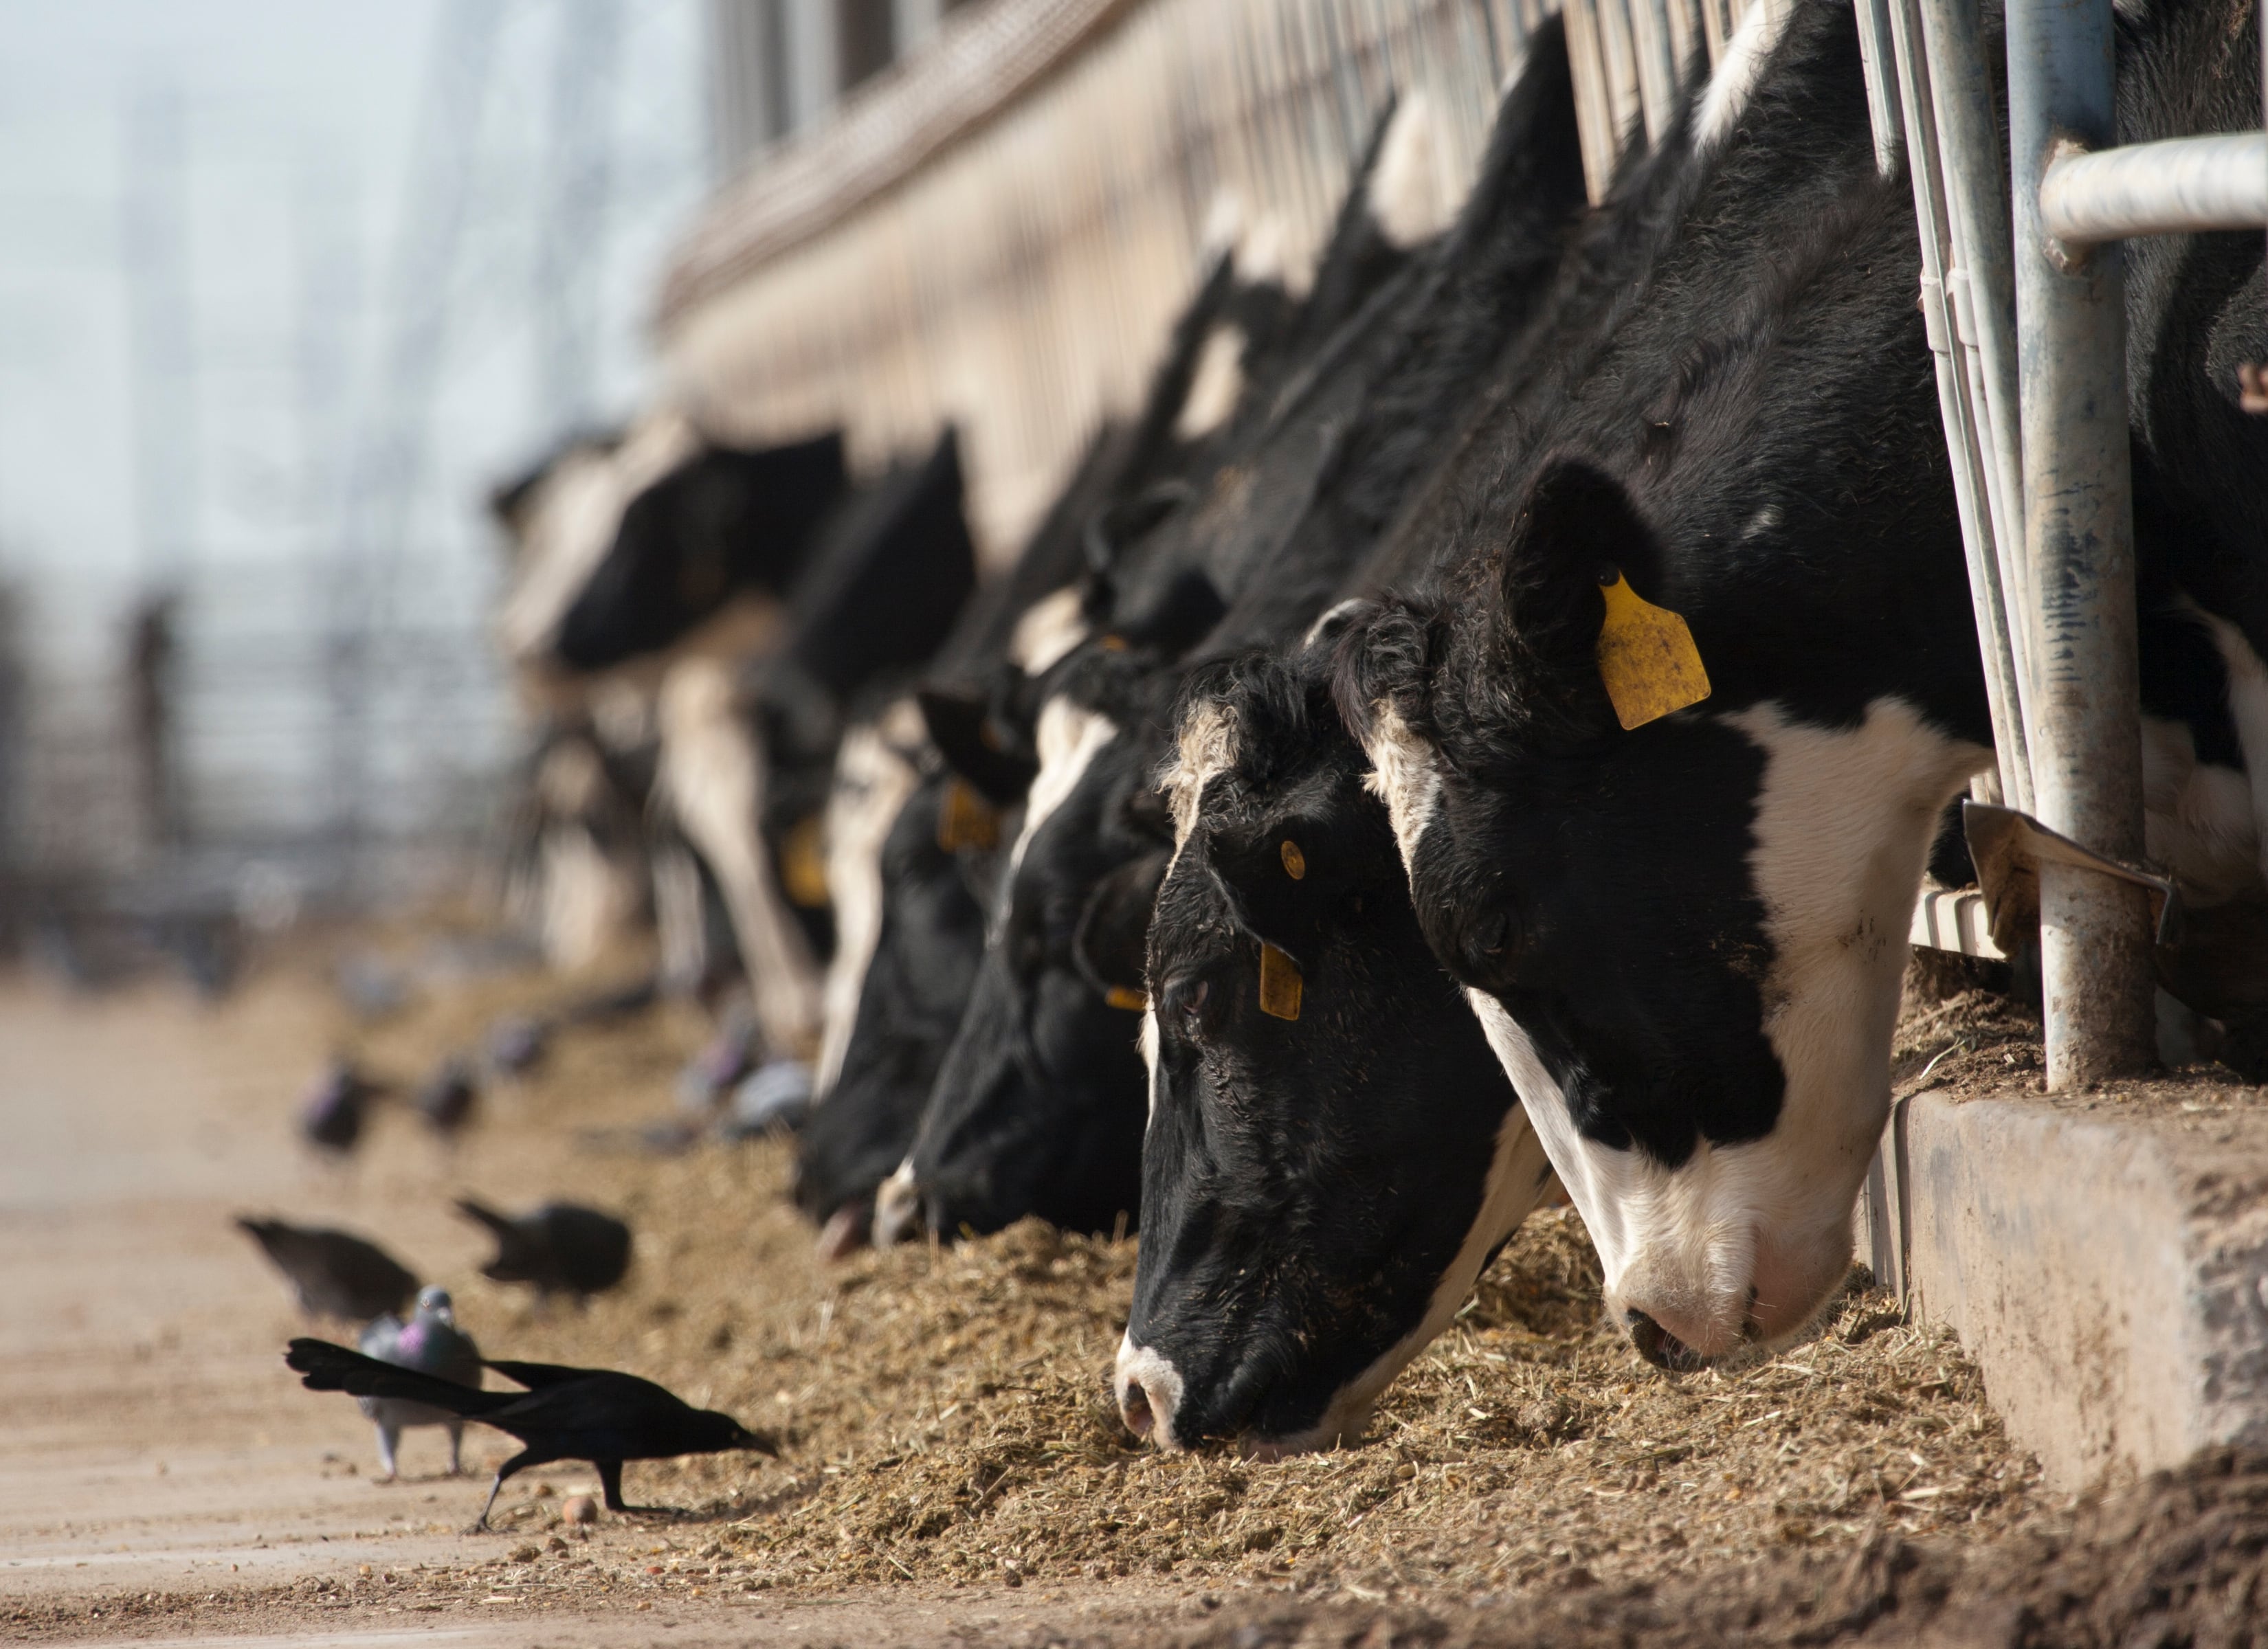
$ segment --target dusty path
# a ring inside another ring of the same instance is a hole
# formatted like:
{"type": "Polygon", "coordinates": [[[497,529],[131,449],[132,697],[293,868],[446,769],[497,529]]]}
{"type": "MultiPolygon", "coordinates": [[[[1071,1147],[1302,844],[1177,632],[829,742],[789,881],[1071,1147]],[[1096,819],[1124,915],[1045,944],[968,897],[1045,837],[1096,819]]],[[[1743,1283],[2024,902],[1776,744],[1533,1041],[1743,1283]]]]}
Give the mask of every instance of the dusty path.
{"type": "MultiPolygon", "coordinates": [[[[453,1282],[476,1263],[482,1242],[445,1212],[439,1189],[472,1182],[497,1197],[537,1196],[554,1186],[561,1147],[506,1114],[454,1160],[393,1118],[350,1171],[319,1164],[298,1149],[287,1124],[295,1093],[339,1029],[335,1010],[313,986],[271,979],[217,1011],[159,988],[89,1003],[18,978],[0,983],[0,1636],[151,1641],[560,1645],[652,1640],[660,1628],[676,1643],[914,1639],[955,1623],[1005,1631],[1042,1615],[1071,1627],[1101,1609],[1120,1620],[1173,1606],[1143,1586],[1093,1588],[1085,1594],[910,1588],[825,1599],[693,1598],[675,1568],[608,1600],[576,1587],[550,1599],[512,1572],[512,1539],[470,1540],[455,1531],[480,1500],[478,1483],[442,1479],[439,1433],[410,1433],[401,1486],[375,1485],[370,1431],[349,1404],[302,1394],[276,1354],[301,1322],[228,1218],[240,1209],[272,1210],[376,1232],[423,1273],[453,1282]]],[[[603,1526],[586,1550],[634,1558],[661,1539],[681,1550],[698,1537],[603,1526]]],[[[468,1463],[478,1468],[500,1452],[477,1429],[468,1437],[468,1463]]]]}

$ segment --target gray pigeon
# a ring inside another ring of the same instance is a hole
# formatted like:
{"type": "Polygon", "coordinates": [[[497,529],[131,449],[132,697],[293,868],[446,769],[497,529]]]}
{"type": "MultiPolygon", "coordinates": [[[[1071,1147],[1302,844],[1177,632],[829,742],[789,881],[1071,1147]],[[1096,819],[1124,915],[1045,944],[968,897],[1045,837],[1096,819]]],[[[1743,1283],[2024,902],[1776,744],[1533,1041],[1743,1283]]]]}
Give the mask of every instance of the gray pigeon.
{"type": "MultiPolygon", "coordinates": [[[[390,1314],[377,1316],[360,1334],[357,1343],[364,1355],[395,1366],[427,1373],[478,1390],[482,1385],[482,1363],[475,1341],[455,1326],[451,1295],[439,1286],[428,1286],[418,1293],[415,1310],[406,1324],[390,1314]]],[[[461,1475],[460,1452],[464,1420],[459,1415],[430,1404],[405,1398],[366,1396],[357,1399],[363,1413],[374,1423],[384,1476],[379,1481],[390,1483],[397,1477],[396,1451],[401,1432],[409,1426],[444,1424],[449,1432],[449,1475],[461,1475]]]]}

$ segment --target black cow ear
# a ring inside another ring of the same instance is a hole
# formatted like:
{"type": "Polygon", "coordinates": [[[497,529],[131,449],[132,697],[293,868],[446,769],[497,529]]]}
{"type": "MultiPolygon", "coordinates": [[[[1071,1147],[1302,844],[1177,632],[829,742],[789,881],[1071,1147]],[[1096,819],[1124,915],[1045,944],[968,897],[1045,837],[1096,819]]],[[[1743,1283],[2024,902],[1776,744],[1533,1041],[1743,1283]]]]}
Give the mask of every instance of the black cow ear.
{"type": "Polygon", "coordinates": [[[1036,763],[1006,747],[992,723],[986,700],[941,688],[919,688],[916,696],[932,740],[948,765],[997,807],[1008,807],[1021,800],[1036,772],[1036,763]]]}
{"type": "Polygon", "coordinates": [[[1548,463],[1535,482],[1517,519],[1504,563],[1503,588],[1506,615],[1521,652],[1555,666],[1592,659],[1606,610],[1602,588],[1631,565],[1651,569],[1659,560],[1654,539],[1622,483],[1585,460],[1565,457],[1548,463]]]}
{"type": "Polygon", "coordinates": [[[1146,1005],[1146,940],[1157,895],[1173,855],[1161,849],[1141,856],[1107,875],[1090,897],[1075,931],[1073,951],[1081,971],[1113,1005],[1133,1009],[1146,1005]]]}

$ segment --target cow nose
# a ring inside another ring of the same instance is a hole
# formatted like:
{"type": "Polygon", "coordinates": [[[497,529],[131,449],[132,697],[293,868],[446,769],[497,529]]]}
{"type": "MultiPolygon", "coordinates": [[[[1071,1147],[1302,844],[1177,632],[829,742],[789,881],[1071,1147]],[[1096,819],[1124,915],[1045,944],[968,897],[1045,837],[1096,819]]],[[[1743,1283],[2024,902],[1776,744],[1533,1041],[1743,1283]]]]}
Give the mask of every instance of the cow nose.
{"type": "Polygon", "coordinates": [[[1146,1389],[1138,1380],[1126,1382],[1121,1393],[1119,1404],[1123,1419],[1128,1429],[1138,1439],[1148,1439],[1154,1426],[1154,1415],[1146,1389]]]}
{"type": "Polygon", "coordinates": [[[1624,1312],[1624,1321],[1635,1349],[1646,1362],[1669,1372],[1690,1373],[1704,1366],[1709,1360],[1660,1326],[1650,1314],[1633,1307],[1624,1312]]]}

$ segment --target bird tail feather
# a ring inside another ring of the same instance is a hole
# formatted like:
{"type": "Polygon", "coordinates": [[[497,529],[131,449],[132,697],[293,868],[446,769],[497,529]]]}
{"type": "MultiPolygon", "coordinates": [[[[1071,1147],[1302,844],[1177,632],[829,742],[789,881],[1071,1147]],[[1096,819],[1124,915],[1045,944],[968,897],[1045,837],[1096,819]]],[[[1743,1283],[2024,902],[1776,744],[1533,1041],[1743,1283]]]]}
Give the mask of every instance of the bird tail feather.
{"type": "Polygon", "coordinates": [[[299,1336],[288,1343],[286,1365],[303,1375],[302,1385],[310,1389],[346,1392],[359,1396],[401,1399],[424,1402],[466,1417],[476,1418],[518,1401],[525,1394],[479,1389],[438,1376],[392,1365],[320,1339],[299,1336]]]}

